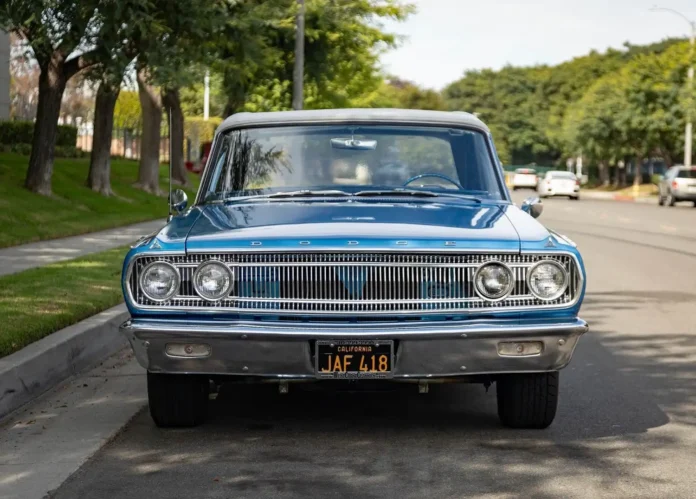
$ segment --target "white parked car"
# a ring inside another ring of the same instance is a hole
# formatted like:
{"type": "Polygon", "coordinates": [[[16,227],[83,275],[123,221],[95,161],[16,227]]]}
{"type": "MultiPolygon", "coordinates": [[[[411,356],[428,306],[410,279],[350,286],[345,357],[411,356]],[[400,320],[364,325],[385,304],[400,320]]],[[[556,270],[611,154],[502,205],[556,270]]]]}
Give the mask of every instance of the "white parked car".
{"type": "Polygon", "coordinates": [[[539,182],[537,188],[537,192],[540,198],[555,196],[567,196],[571,199],[578,200],[580,195],[580,181],[574,173],[566,171],[548,171],[545,175],[539,182]]]}
{"type": "Polygon", "coordinates": [[[529,168],[516,168],[512,181],[512,186],[514,191],[521,188],[527,188],[536,189],[538,181],[538,178],[536,170],[529,168]]]}

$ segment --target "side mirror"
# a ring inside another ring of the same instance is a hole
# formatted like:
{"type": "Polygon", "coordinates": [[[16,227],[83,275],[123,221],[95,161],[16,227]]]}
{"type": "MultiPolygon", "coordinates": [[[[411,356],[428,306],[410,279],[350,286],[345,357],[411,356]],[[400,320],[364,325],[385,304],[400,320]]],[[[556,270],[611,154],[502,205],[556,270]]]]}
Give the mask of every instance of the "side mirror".
{"type": "Polygon", "coordinates": [[[174,215],[178,215],[186,209],[187,203],[187,196],[185,192],[181,189],[177,189],[171,192],[169,203],[170,205],[170,214],[174,215]]]}
{"type": "Polygon", "coordinates": [[[529,197],[523,201],[521,207],[522,211],[526,212],[534,218],[538,218],[542,214],[543,210],[543,205],[541,200],[537,197],[529,197]]]}

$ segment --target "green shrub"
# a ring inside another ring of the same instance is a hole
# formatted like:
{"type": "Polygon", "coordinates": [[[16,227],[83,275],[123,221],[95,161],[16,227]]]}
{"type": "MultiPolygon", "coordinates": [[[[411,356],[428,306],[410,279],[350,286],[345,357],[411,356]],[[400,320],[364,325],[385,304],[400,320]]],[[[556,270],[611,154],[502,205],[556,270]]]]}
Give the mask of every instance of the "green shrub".
{"type": "Polygon", "coordinates": [[[23,143],[9,144],[4,144],[0,143],[0,153],[12,153],[27,156],[31,155],[31,145],[23,143]]]}
{"type": "Polygon", "coordinates": [[[653,174],[651,177],[651,183],[658,186],[662,178],[662,175],[658,174],[653,174]]]}
{"type": "MultiPolygon", "coordinates": [[[[31,144],[33,136],[34,123],[30,121],[0,121],[0,144],[8,145],[23,144],[31,144]]],[[[75,146],[77,137],[77,127],[66,125],[58,125],[56,144],[58,146],[75,146]]]]}
{"type": "Polygon", "coordinates": [[[28,144],[32,142],[34,123],[27,121],[2,121],[0,124],[0,144],[8,145],[23,144],[28,144]]]}
{"type": "Polygon", "coordinates": [[[58,127],[56,143],[57,146],[72,147],[74,148],[76,146],[77,138],[77,127],[73,126],[65,125],[59,125],[58,127]]]}

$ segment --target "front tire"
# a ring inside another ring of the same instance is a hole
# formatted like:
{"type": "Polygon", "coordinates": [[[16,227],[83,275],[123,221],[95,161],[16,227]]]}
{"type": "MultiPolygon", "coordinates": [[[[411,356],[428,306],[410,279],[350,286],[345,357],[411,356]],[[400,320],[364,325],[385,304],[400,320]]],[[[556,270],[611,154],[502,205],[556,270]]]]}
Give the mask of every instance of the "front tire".
{"type": "Polygon", "coordinates": [[[209,391],[209,380],[205,377],[190,375],[154,373],[148,371],[147,376],[148,397],[150,413],[153,420],[158,427],[189,427],[196,426],[204,422],[207,410],[209,391]]]}
{"type": "Polygon", "coordinates": [[[540,429],[547,428],[554,420],[557,409],[559,382],[559,371],[545,373],[531,373],[503,375],[496,382],[497,401],[499,418],[503,425],[513,428],[540,429]]]}

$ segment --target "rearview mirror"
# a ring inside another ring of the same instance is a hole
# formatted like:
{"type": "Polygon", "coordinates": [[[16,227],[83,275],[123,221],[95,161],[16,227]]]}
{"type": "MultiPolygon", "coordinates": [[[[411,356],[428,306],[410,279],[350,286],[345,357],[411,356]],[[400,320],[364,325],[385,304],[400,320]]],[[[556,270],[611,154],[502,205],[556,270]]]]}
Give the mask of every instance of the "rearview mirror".
{"type": "Polygon", "coordinates": [[[187,196],[185,192],[181,189],[177,189],[172,191],[170,197],[170,213],[173,215],[178,215],[186,209],[187,203],[187,196]]]}
{"type": "Polygon", "coordinates": [[[351,138],[332,138],[331,141],[331,147],[338,149],[361,150],[375,150],[377,145],[377,140],[362,140],[351,138]]]}
{"type": "Polygon", "coordinates": [[[538,218],[542,214],[543,210],[543,205],[541,200],[537,197],[529,197],[524,200],[521,206],[522,211],[526,212],[534,218],[538,218]]]}

